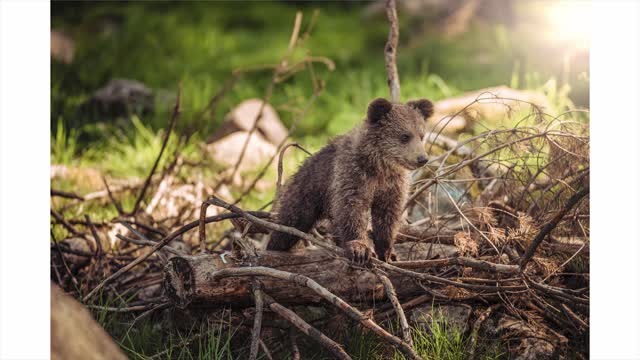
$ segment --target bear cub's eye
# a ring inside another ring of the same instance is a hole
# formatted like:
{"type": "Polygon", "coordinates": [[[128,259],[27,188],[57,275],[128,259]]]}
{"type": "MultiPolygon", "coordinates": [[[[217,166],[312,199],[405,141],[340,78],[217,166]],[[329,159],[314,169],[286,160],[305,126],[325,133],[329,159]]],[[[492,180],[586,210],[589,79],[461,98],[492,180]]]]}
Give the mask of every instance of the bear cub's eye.
{"type": "Polygon", "coordinates": [[[400,138],[400,141],[404,144],[408,143],[411,139],[411,135],[407,134],[402,134],[400,138]]]}

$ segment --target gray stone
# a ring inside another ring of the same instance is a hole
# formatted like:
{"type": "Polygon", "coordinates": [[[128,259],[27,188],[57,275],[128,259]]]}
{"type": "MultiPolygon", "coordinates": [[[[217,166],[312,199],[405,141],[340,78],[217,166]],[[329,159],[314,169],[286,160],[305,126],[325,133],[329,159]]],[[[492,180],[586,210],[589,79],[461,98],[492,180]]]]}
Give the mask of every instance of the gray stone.
{"type": "MultiPolygon", "coordinates": [[[[248,132],[235,132],[222,138],[211,144],[207,145],[207,151],[213,160],[220,164],[231,167],[235,165],[239,158],[242,152],[243,146],[249,134],[248,132]]],[[[239,167],[239,171],[253,169],[266,163],[270,158],[276,154],[276,147],[265,139],[261,134],[254,132],[251,136],[239,167]]]]}
{"type": "Polygon", "coordinates": [[[257,132],[266,140],[272,144],[277,145],[284,141],[288,137],[288,132],[281,122],[277,113],[273,107],[267,103],[262,107],[263,100],[259,99],[250,99],[244,101],[238,105],[225,116],[225,120],[222,126],[213,134],[208,138],[207,142],[212,143],[230,134],[240,131],[249,132],[260,113],[261,107],[262,114],[257,124],[257,132]]]}
{"type": "Polygon", "coordinates": [[[114,79],[109,81],[106,85],[95,92],[91,99],[82,105],[81,111],[90,116],[99,116],[114,117],[128,116],[132,114],[144,115],[150,113],[154,110],[154,96],[152,90],[148,88],[142,83],[138,81],[127,79],[114,79]]]}

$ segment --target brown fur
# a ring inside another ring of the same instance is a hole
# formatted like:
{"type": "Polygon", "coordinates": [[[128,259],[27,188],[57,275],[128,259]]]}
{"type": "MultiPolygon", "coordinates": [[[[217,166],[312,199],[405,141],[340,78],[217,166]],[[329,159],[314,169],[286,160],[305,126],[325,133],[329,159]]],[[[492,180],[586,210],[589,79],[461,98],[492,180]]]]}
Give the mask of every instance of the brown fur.
{"type": "MultiPolygon", "coordinates": [[[[409,178],[410,171],[426,163],[426,156],[422,142],[425,132],[426,120],[433,112],[433,104],[428,100],[413,101],[406,104],[393,104],[383,99],[376,99],[369,106],[366,121],[346,134],[337,137],[317,153],[307,159],[297,172],[287,183],[276,200],[275,209],[279,223],[307,232],[322,218],[330,218],[333,228],[332,234],[337,237],[350,258],[358,262],[366,262],[371,254],[386,261],[394,257],[393,245],[410,185],[409,178]],[[371,249],[367,230],[371,214],[372,236],[375,249],[371,249]]],[[[274,232],[267,248],[271,250],[289,250],[299,239],[284,233],[274,232]]]]}

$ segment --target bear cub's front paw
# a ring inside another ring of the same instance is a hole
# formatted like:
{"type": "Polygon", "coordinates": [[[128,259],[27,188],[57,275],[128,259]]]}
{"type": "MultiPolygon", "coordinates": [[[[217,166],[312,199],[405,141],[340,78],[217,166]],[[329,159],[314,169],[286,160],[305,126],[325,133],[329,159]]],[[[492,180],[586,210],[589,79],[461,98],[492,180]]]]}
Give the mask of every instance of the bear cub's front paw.
{"type": "Polygon", "coordinates": [[[367,264],[370,261],[371,257],[376,257],[375,251],[367,245],[365,241],[357,240],[352,240],[354,241],[349,241],[344,244],[344,248],[347,256],[350,260],[356,264],[361,265],[367,264]]]}
{"type": "Polygon", "coordinates": [[[382,250],[379,249],[377,252],[377,257],[382,260],[388,263],[393,261],[397,261],[397,255],[393,247],[382,250]]]}

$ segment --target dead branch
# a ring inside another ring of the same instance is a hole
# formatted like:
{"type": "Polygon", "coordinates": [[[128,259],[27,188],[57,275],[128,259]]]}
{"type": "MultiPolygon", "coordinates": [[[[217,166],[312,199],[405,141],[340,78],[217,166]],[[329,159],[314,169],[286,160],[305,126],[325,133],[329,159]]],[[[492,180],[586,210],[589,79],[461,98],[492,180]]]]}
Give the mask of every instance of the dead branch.
{"type": "Polygon", "coordinates": [[[532,241],[531,244],[527,249],[520,263],[520,271],[524,271],[526,265],[544,239],[558,224],[567,213],[583,198],[589,194],[589,188],[584,188],[572,196],[566,203],[563,209],[556,214],[548,223],[544,225],[540,231],[532,241]]]}
{"type": "Polygon", "coordinates": [[[59,190],[51,189],[50,193],[52,197],[56,196],[70,199],[74,199],[83,201],[84,199],[85,198],[72,192],[67,192],[59,190]]]}
{"type": "Polygon", "coordinates": [[[96,254],[97,258],[102,256],[104,252],[102,247],[102,243],[99,237],[95,226],[91,221],[89,214],[85,214],[85,219],[87,223],[88,223],[96,244],[96,254]]]}
{"type": "Polygon", "coordinates": [[[399,28],[395,0],[386,0],[386,12],[390,27],[389,30],[388,40],[385,46],[385,61],[387,76],[387,81],[390,89],[391,99],[392,102],[400,102],[400,84],[396,62],[396,52],[398,44],[399,28]]]}
{"type": "Polygon", "coordinates": [[[400,324],[402,331],[404,341],[409,344],[412,348],[414,347],[411,335],[411,330],[407,321],[405,314],[396,294],[396,292],[391,281],[384,273],[380,271],[376,271],[376,274],[383,284],[385,292],[387,296],[394,308],[397,314],[400,324]]]}
{"type": "Polygon", "coordinates": [[[112,202],[118,213],[121,216],[125,215],[125,213],[120,202],[115,198],[113,194],[107,181],[105,176],[101,176],[101,179],[105,187],[106,192],[111,202],[112,202]]]}
{"type": "Polygon", "coordinates": [[[148,188],[150,184],[152,177],[156,170],[160,160],[164,152],[175,124],[179,116],[181,111],[180,106],[181,86],[179,85],[176,99],[176,103],[174,107],[173,113],[170,119],[168,127],[166,131],[160,151],[152,167],[150,172],[145,181],[140,192],[132,210],[129,214],[135,214],[138,210],[148,188]]]}
{"type": "Polygon", "coordinates": [[[283,160],[284,154],[289,147],[293,146],[301,150],[310,156],[313,155],[301,146],[296,142],[285,145],[279,153],[278,162],[277,172],[276,193],[275,198],[279,194],[281,187],[282,182],[283,166],[283,160]]]}
{"type": "Polygon", "coordinates": [[[262,326],[263,306],[263,293],[261,289],[260,283],[255,279],[253,279],[252,286],[256,312],[254,317],[254,321],[252,331],[252,337],[250,347],[250,353],[249,360],[255,360],[257,356],[261,330],[262,326]]]}
{"type": "Polygon", "coordinates": [[[310,325],[296,314],[296,313],[275,302],[272,298],[265,294],[265,301],[270,310],[274,312],[289,322],[295,327],[302,332],[322,345],[338,359],[350,360],[351,358],[342,348],[340,345],[310,325]]]}

